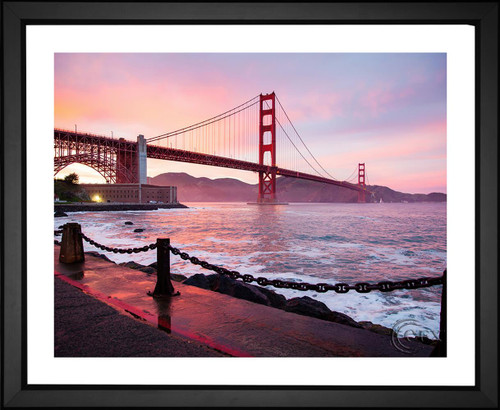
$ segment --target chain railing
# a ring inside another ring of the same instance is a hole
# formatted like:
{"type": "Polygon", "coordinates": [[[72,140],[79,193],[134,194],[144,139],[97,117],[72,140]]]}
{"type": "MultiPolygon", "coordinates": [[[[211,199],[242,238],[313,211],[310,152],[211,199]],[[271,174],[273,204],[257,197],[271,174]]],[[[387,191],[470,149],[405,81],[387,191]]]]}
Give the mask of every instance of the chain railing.
{"type": "MultiPolygon", "coordinates": [[[[443,285],[446,269],[441,277],[423,277],[415,279],[409,279],[398,281],[383,281],[375,283],[360,282],[352,285],[345,283],[337,283],[333,284],[325,283],[315,283],[285,281],[278,279],[270,279],[263,277],[255,277],[250,274],[242,274],[238,271],[215,265],[184,252],[177,248],[170,245],[169,240],[162,240],[163,246],[167,247],[173,255],[178,255],[181,259],[186,260],[205,269],[224,275],[234,280],[240,279],[244,282],[249,284],[254,282],[261,286],[272,286],[279,289],[290,289],[302,291],[314,291],[320,293],[325,293],[329,291],[333,291],[339,294],[343,294],[353,290],[359,293],[368,293],[372,291],[389,292],[404,289],[408,290],[431,287],[432,286],[443,285]]],[[[146,252],[157,248],[159,242],[135,248],[122,248],[110,247],[99,243],[88,237],[83,232],[77,232],[81,237],[91,245],[108,252],[127,254],[146,252]]],[[[168,275],[171,269],[168,265],[168,275]]],[[[63,231],[55,231],[56,234],[63,231]]]]}
{"type": "Polygon", "coordinates": [[[62,234],[62,241],[53,241],[61,246],[59,261],[63,263],[84,262],[83,240],[100,249],[113,253],[128,254],[157,250],[157,281],[154,291],[147,294],[156,298],[172,297],[181,294],[173,289],[170,276],[170,253],[201,267],[236,280],[240,279],[245,283],[249,284],[255,282],[261,286],[272,286],[279,289],[290,289],[302,291],[315,291],[319,293],[333,291],[339,294],[345,294],[352,290],[362,294],[373,291],[388,292],[404,289],[408,290],[443,285],[441,296],[440,332],[438,347],[436,355],[441,356],[446,356],[446,281],[446,268],[440,277],[424,277],[416,279],[409,279],[398,281],[383,281],[376,283],[359,282],[353,285],[342,283],[331,284],[325,283],[319,283],[313,284],[304,282],[300,283],[275,279],[268,279],[264,277],[255,277],[250,274],[245,274],[209,263],[170,245],[170,240],[158,238],[156,242],[142,247],[132,248],[121,248],[111,247],[98,243],[81,232],[81,226],[75,222],[64,225],[62,231],[54,231],[55,235],[62,234]]]}
{"type": "Polygon", "coordinates": [[[91,239],[84,234],[80,233],[81,237],[87,242],[91,245],[106,251],[109,252],[124,254],[125,253],[129,254],[136,253],[145,252],[156,249],[157,245],[156,243],[151,243],[151,244],[136,248],[125,248],[127,249],[111,247],[103,245],[91,239]]]}
{"type": "Polygon", "coordinates": [[[320,293],[324,293],[332,290],[338,293],[346,293],[351,290],[355,290],[359,293],[368,293],[373,290],[377,290],[383,292],[388,292],[401,289],[415,289],[428,287],[443,284],[443,276],[439,277],[426,277],[415,279],[409,279],[395,282],[389,281],[384,281],[373,284],[362,282],[351,285],[344,283],[331,284],[325,283],[320,283],[314,284],[302,282],[299,283],[295,282],[279,280],[271,280],[264,277],[255,277],[250,274],[242,274],[237,271],[214,265],[181,251],[177,248],[170,246],[170,251],[184,260],[189,260],[192,264],[201,266],[202,268],[213,271],[219,274],[224,275],[236,280],[241,279],[246,283],[256,282],[259,286],[274,286],[272,287],[307,291],[312,290],[320,293]]]}

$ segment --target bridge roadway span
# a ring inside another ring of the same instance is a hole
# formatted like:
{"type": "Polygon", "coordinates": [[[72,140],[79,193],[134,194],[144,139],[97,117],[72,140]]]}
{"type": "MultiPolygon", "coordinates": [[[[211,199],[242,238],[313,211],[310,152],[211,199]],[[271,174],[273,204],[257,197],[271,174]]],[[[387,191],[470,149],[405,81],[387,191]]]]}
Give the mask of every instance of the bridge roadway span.
{"type": "Polygon", "coordinates": [[[330,179],[306,173],[298,172],[278,167],[274,167],[228,158],[212,155],[192,152],[152,145],[147,145],[147,154],[148,158],[185,162],[243,170],[257,172],[270,172],[275,169],[277,175],[308,180],[320,182],[338,186],[358,191],[365,191],[356,185],[347,182],[330,179]]]}
{"type": "MultiPolygon", "coordinates": [[[[256,172],[264,172],[268,173],[275,170],[277,175],[314,181],[338,186],[361,192],[368,192],[364,188],[349,182],[326,178],[316,175],[275,167],[234,159],[219,156],[147,144],[147,158],[191,163],[256,172]]],[[[54,141],[62,141],[65,146],[65,150],[70,149],[74,150],[74,155],[67,155],[67,150],[64,157],[58,158],[56,143],[56,159],[61,164],[55,169],[57,171],[72,163],[81,162],[98,169],[102,157],[106,157],[112,152],[137,152],[137,142],[130,141],[123,139],[115,139],[87,133],[79,133],[67,130],[54,129],[54,141]]],[[[130,170],[123,169],[122,173],[127,174],[130,170]]]]}
{"type": "MultiPolygon", "coordinates": [[[[381,335],[365,330],[284,311],[215,292],[173,282],[175,289],[181,292],[180,296],[162,300],[154,299],[146,295],[146,291],[154,289],[156,276],[133,270],[87,254],[84,263],[68,265],[60,264],[58,260],[60,246],[54,245],[54,259],[56,280],[63,280],[104,302],[124,314],[165,331],[165,337],[171,335],[206,346],[228,355],[247,357],[409,357],[392,346],[391,336],[381,335]]],[[[432,347],[419,343],[411,343],[415,350],[412,356],[426,357],[430,355],[432,347]]],[[[122,335],[100,328],[114,340],[119,340],[122,335]]],[[[142,344],[138,349],[144,356],[148,356],[142,344]]],[[[81,305],[81,312],[89,311],[81,305]]],[[[94,335],[96,341],[104,339],[94,335]]],[[[96,353],[103,346],[96,346],[96,353]]],[[[134,349],[127,349],[131,356],[134,349]]],[[[184,356],[181,349],[177,356],[184,356]]],[[[115,331],[120,332],[118,325],[115,331]]]]}

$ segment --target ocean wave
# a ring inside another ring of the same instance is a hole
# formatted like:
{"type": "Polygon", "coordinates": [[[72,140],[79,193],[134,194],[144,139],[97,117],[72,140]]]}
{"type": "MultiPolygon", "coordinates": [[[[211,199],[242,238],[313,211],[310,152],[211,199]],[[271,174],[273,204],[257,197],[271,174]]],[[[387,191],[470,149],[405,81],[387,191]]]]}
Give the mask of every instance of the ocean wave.
{"type": "MultiPolygon", "coordinates": [[[[440,274],[446,266],[446,207],[414,207],[411,216],[407,216],[407,207],[360,207],[355,204],[323,204],[319,206],[305,204],[282,209],[279,213],[255,206],[247,208],[232,204],[200,204],[184,209],[162,209],[155,211],[91,212],[68,213],[68,217],[54,218],[54,229],[68,222],[80,223],[85,234],[100,243],[113,247],[126,248],[143,246],[155,242],[157,237],[169,237],[173,246],[210,263],[246,274],[301,283],[353,283],[363,282],[376,283],[383,280],[400,280],[440,274]],[[145,229],[139,233],[132,232],[137,228],[145,229]],[[131,221],[134,225],[125,225],[125,221],[131,221]]],[[[353,291],[346,294],[305,292],[268,287],[287,297],[310,296],[326,304],[329,308],[346,314],[359,321],[364,320],[390,327],[400,319],[414,318],[433,331],[439,331],[440,287],[415,290],[402,290],[385,294],[375,291],[364,295],[353,291]]],[[[156,261],[156,251],[128,255],[101,251],[85,242],[84,251],[98,251],[118,263],[133,260],[146,266],[156,261]]],[[[173,255],[171,259],[172,271],[188,276],[198,273],[213,273],[173,255]]]]}

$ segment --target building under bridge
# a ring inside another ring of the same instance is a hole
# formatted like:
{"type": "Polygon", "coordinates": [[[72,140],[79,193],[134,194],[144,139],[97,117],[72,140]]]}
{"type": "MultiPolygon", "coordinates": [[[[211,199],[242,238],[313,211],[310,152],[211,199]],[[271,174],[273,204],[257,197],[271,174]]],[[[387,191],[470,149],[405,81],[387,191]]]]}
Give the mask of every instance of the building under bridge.
{"type": "Polygon", "coordinates": [[[80,184],[87,192],[91,200],[96,202],[117,203],[177,203],[177,186],[159,186],[147,184],[129,183],[119,183],[117,184],[80,184]]]}

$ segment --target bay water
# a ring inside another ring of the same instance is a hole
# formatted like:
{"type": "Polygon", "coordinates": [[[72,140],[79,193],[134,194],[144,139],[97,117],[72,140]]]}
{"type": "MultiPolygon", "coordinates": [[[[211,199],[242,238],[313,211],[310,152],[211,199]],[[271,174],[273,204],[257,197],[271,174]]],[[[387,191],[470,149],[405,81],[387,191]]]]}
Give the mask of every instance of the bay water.
{"type": "MultiPolygon", "coordinates": [[[[70,212],[67,217],[55,218],[54,229],[68,222],[78,222],[87,236],[106,246],[124,248],[139,247],[155,242],[157,237],[170,238],[172,246],[208,262],[257,277],[309,283],[347,283],[393,281],[441,275],[446,266],[446,203],[412,203],[326,204],[296,203],[274,206],[260,206],[241,203],[187,203],[188,209],[165,209],[153,211],[93,212],[70,212]],[[136,228],[145,230],[135,234],[136,228]],[[125,225],[128,220],[134,225],[125,225]]],[[[439,334],[441,286],[411,290],[400,290],[384,293],[378,291],[362,294],[352,290],[345,294],[279,289],[267,286],[288,298],[308,296],[324,303],[332,310],[344,313],[358,321],[369,321],[391,328],[400,320],[413,320],[431,331],[430,336],[439,334]]],[[[146,265],[156,261],[156,251],[143,252],[136,254],[118,254],[102,251],[84,242],[85,251],[98,251],[117,263],[131,261],[146,265]]],[[[213,274],[171,254],[172,271],[189,277],[197,273],[213,274]]]]}

